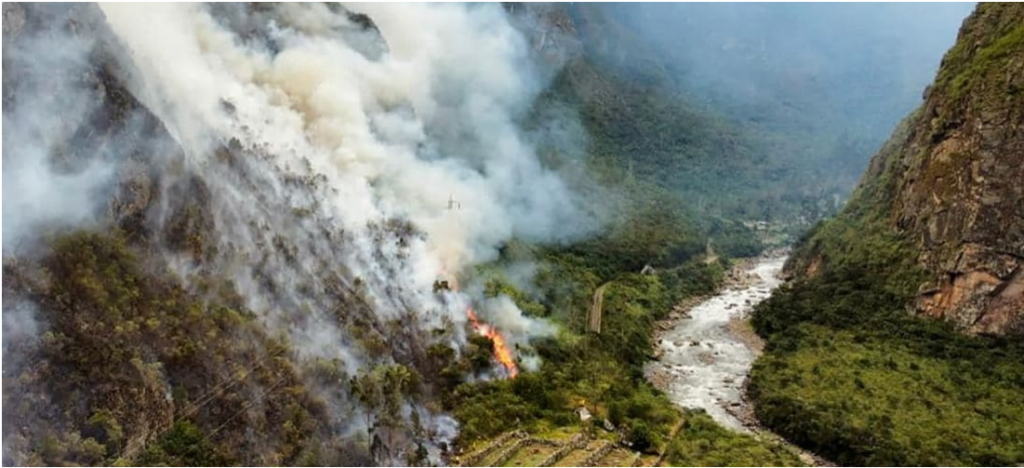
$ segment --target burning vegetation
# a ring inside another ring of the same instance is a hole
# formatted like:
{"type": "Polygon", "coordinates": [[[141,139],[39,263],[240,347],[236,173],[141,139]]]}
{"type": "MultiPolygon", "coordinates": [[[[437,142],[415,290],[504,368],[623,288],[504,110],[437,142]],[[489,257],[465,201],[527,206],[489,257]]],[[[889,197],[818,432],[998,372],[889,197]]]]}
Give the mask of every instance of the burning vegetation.
{"type": "MultiPolygon", "coordinates": [[[[508,345],[503,335],[492,325],[483,323],[478,316],[472,306],[468,306],[466,313],[474,331],[490,340],[492,344],[492,353],[495,360],[502,365],[505,370],[507,376],[511,379],[516,378],[519,372],[518,366],[508,345]]],[[[434,292],[445,290],[458,291],[458,282],[453,278],[449,280],[439,280],[434,283],[434,292]]]]}
{"type": "Polygon", "coordinates": [[[481,322],[471,306],[467,310],[467,315],[475,331],[491,340],[493,344],[493,353],[494,357],[504,368],[509,378],[514,379],[518,374],[518,367],[501,333],[492,326],[481,322]]]}

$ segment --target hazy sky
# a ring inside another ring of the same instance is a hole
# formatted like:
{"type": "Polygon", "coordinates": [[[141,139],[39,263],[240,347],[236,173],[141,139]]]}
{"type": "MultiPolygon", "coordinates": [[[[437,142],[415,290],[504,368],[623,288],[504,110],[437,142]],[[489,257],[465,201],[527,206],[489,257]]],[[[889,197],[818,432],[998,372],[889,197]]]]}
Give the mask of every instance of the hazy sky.
{"type": "Polygon", "coordinates": [[[954,43],[959,26],[974,7],[974,3],[907,4],[845,3],[819,4],[810,3],[738,4],[724,3],[647,4],[619,4],[611,7],[626,25],[648,39],[664,54],[672,70],[688,85],[716,92],[715,100],[751,103],[774,101],[782,105],[810,106],[860,120],[849,124],[866,125],[871,132],[887,131],[920,101],[921,92],[931,82],[943,54],[954,43]]]}

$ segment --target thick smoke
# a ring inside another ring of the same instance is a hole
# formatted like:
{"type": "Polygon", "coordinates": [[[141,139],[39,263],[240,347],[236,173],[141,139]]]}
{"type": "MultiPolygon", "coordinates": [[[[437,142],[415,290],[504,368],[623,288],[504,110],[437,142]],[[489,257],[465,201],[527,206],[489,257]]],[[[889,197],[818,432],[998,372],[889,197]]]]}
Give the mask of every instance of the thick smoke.
{"type": "MultiPolygon", "coordinates": [[[[3,52],[5,75],[17,73],[19,87],[15,101],[4,101],[3,124],[3,251],[5,256],[17,252],[21,246],[44,230],[91,222],[95,219],[103,189],[111,185],[115,167],[103,158],[77,160],[71,145],[82,121],[88,118],[99,106],[92,89],[79,79],[89,66],[88,54],[92,44],[75,38],[68,31],[46,31],[32,35],[15,44],[5,43],[3,52]]],[[[5,7],[5,29],[22,25],[12,25],[5,7]]]]}
{"type": "MultiPolygon", "coordinates": [[[[161,118],[185,150],[187,163],[205,179],[212,203],[219,265],[228,271],[251,306],[291,330],[305,351],[343,360],[352,369],[363,361],[346,343],[353,338],[320,311],[328,307],[316,292],[330,289],[324,272],[337,272],[343,287],[365,299],[380,320],[414,315],[426,328],[465,323],[466,297],[453,295],[442,301],[431,290],[439,275],[457,275],[473,264],[495,259],[499,245],[514,237],[535,241],[559,241],[577,237],[592,227],[579,216],[580,201],[556,173],[542,166],[531,143],[518,129],[545,82],[527,44],[498,5],[359,5],[348,11],[319,4],[288,4],[257,11],[230,8],[219,12],[197,5],[111,5],[101,7],[140,72],[134,93],[161,118]],[[229,172],[221,162],[225,146],[233,161],[229,172]],[[267,248],[280,248],[288,255],[266,255],[267,248]],[[308,297],[288,291],[312,290],[308,297]]],[[[537,327],[509,306],[494,308],[494,319],[507,325],[514,341],[525,341],[537,327]]],[[[187,257],[175,262],[186,277],[193,271],[187,257]]]]}
{"type": "MultiPolygon", "coordinates": [[[[554,331],[547,323],[525,317],[507,296],[484,300],[481,287],[438,293],[435,281],[472,275],[472,266],[498,258],[500,246],[511,239],[557,243],[574,239],[597,228],[562,175],[580,168],[543,164],[535,145],[578,144],[579,126],[548,127],[529,112],[553,71],[550,64],[539,59],[499,5],[236,5],[104,4],[89,21],[51,21],[55,24],[105,24],[115,37],[96,38],[97,31],[34,25],[40,36],[4,49],[4,78],[22,86],[4,98],[4,254],[38,237],[41,230],[75,227],[108,228],[130,217],[150,252],[160,254],[193,292],[235,300],[260,315],[273,332],[282,332],[303,356],[333,359],[349,377],[373,363],[421,363],[427,346],[437,339],[458,347],[466,341],[468,307],[472,304],[515,345],[554,331]],[[108,73],[96,84],[80,77],[108,73]],[[528,120],[541,131],[524,132],[528,120]]],[[[451,419],[410,400],[403,411],[426,425],[434,441],[453,439],[458,425],[451,419]]],[[[4,334],[31,336],[40,332],[32,304],[11,305],[4,312],[4,334]]],[[[329,389],[339,409],[353,402],[344,387],[329,389]]],[[[537,358],[523,355],[525,366],[534,369],[537,358]]],[[[511,276],[529,275],[529,268],[517,267],[511,276]]],[[[339,422],[336,426],[357,429],[358,423],[339,422]]],[[[5,5],[5,39],[11,18],[5,5]]]]}
{"type": "Polygon", "coordinates": [[[543,240],[566,238],[580,234],[576,223],[555,222],[574,218],[576,200],[556,174],[541,167],[529,143],[518,133],[517,122],[541,88],[522,37],[507,22],[498,6],[359,5],[376,24],[390,52],[377,61],[368,58],[334,32],[340,28],[357,28],[344,14],[332,12],[322,5],[282,5],[280,21],[270,33],[280,49],[276,53],[246,46],[199,6],[132,7],[111,5],[103,7],[113,27],[132,50],[144,71],[146,94],[191,153],[210,154],[210,143],[229,136],[267,145],[270,152],[303,158],[340,183],[331,185],[346,192],[333,203],[346,227],[357,230],[390,216],[406,217],[427,234],[431,254],[451,270],[495,257],[495,247],[512,236],[543,240]],[[156,26],[141,20],[154,15],[164,18],[156,26]],[[236,108],[232,116],[221,110],[224,100],[236,108]],[[449,194],[460,209],[447,210],[449,194]]]}

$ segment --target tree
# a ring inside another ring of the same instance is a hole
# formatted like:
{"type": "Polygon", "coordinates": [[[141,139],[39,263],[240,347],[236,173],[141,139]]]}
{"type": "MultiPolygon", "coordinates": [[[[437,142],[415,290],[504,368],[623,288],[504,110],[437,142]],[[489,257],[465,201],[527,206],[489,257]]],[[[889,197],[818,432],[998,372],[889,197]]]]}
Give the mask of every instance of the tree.
{"type": "Polygon", "coordinates": [[[402,406],[406,398],[415,394],[420,384],[418,374],[402,364],[382,364],[363,371],[351,380],[351,390],[363,407],[366,423],[368,438],[371,442],[371,450],[375,458],[386,456],[390,462],[394,460],[395,436],[405,428],[402,412],[402,406]]]}

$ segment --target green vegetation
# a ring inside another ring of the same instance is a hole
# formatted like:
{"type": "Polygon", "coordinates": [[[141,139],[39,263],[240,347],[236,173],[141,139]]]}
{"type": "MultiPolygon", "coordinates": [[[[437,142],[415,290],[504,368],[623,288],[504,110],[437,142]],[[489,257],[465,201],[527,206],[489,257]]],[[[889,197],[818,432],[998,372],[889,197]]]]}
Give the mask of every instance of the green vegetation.
{"type": "Polygon", "coordinates": [[[672,195],[659,188],[636,183],[627,192],[629,202],[602,233],[584,241],[558,248],[561,254],[566,254],[597,274],[600,279],[607,280],[623,272],[639,272],[646,264],[656,268],[671,268],[704,253],[709,238],[718,254],[731,258],[757,255],[763,247],[752,231],[739,223],[695,213],[677,196],[672,195]]]}
{"type": "MultiPolygon", "coordinates": [[[[846,109],[864,104],[819,83],[794,94],[791,80],[783,79],[767,92],[772,98],[754,103],[710,98],[714,90],[702,89],[696,93],[685,81],[690,71],[679,68],[679,59],[671,50],[663,50],[617,18],[616,7],[606,8],[580,4],[564,6],[565,21],[572,23],[583,49],[572,55],[540,100],[540,108],[571,109],[587,131],[588,165],[603,185],[639,183],[653,185],[684,201],[689,210],[702,220],[716,216],[734,220],[769,220],[800,224],[834,214],[856,181],[864,162],[884,136],[863,122],[852,125],[847,115],[838,115],[831,103],[846,109]]],[[[780,74],[789,78],[791,69],[780,74]]],[[[893,92],[885,87],[877,92],[893,92]]]]}
{"type": "MultiPolygon", "coordinates": [[[[366,426],[369,430],[370,445],[371,451],[375,456],[380,455],[380,459],[391,455],[385,447],[396,447],[395,437],[404,425],[404,420],[402,412],[406,396],[415,393],[419,388],[419,375],[413,370],[401,364],[381,365],[360,371],[359,375],[352,378],[350,385],[352,393],[365,408],[366,426]]],[[[427,462],[423,446],[418,444],[416,449],[407,454],[407,461],[415,465],[427,462]]]]}
{"type": "Polygon", "coordinates": [[[595,286],[592,273],[573,263],[557,263],[568,259],[547,252],[552,260],[538,276],[538,288],[550,287],[544,306],[554,312],[549,316],[563,327],[560,335],[535,344],[536,351],[544,363],[536,372],[523,372],[517,379],[461,384],[456,387],[451,406],[462,425],[460,436],[467,443],[518,427],[540,432],[564,426],[578,426],[580,422],[572,410],[584,404],[598,417],[632,429],[646,425],[648,432],[636,431],[636,435],[660,444],[679,416],[678,410],[662,395],[647,384],[642,375],[642,365],[649,357],[654,321],[667,312],[682,293],[688,290],[711,292],[721,274],[721,266],[692,263],[665,277],[678,283],[674,290],[668,290],[661,277],[629,273],[616,278],[605,293],[602,328],[610,332],[599,334],[584,333],[586,312],[595,286]],[[560,277],[558,283],[542,284],[543,278],[560,277]],[[572,282],[574,278],[582,279],[583,285],[572,282]]]}
{"type": "Polygon", "coordinates": [[[1013,340],[963,336],[943,321],[912,317],[905,309],[922,277],[908,257],[912,249],[884,228],[857,229],[855,221],[837,219],[822,226],[810,240],[819,254],[829,259],[815,276],[783,288],[758,307],[753,322],[757,331],[767,338],[767,352],[755,363],[748,388],[762,422],[787,438],[841,464],[868,465],[1014,465],[1024,460],[1024,408],[1019,404],[1024,394],[1024,345],[1013,340]]]}
{"type": "MultiPolygon", "coordinates": [[[[978,12],[972,24],[983,25],[983,27],[972,27],[967,33],[972,39],[959,41],[945,56],[942,69],[936,80],[936,85],[940,88],[945,88],[953,99],[959,99],[969,94],[984,99],[1000,100],[1006,97],[1003,93],[990,93],[989,90],[1004,89],[1000,86],[984,86],[994,79],[1002,79],[1005,73],[1014,73],[1015,62],[1006,59],[1024,48],[1024,26],[1015,20],[1020,15],[1008,14],[999,14],[1000,10],[1019,9],[1020,5],[989,5],[981,4],[978,8],[978,12]]],[[[1009,81],[1011,91],[1020,92],[1020,86],[1015,86],[1009,81]]]]}
{"type": "Polygon", "coordinates": [[[1024,461],[1024,344],[1007,339],[963,336],[943,321],[913,317],[906,309],[925,277],[916,261],[917,246],[890,229],[887,220],[893,191],[891,169],[896,153],[884,148],[877,177],[860,189],[842,215],[821,224],[807,236],[796,253],[793,265],[808,276],[779,290],[757,308],[753,320],[755,328],[767,341],[766,353],[754,364],[748,388],[758,416],[764,424],[796,443],[843,465],[1015,465],[1024,461]]]}
{"type": "Polygon", "coordinates": [[[1024,395],[1024,347],[1015,344],[960,338],[926,326],[906,332],[909,338],[890,337],[888,332],[865,332],[860,328],[843,330],[807,324],[791,332],[790,350],[774,349],[756,363],[750,391],[758,403],[757,412],[763,422],[794,441],[842,464],[877,466],[964,465],[1010,466],[1024,462],[1024,407],[1019,403],[1024,395]]]}
{"type": "Polygon", "coordinates": [[[844,216],[824,223],[811,233],[811,239],[805,243],[805,250],[816,255],[818,265],[813,278],[789,287],[782,287],[753,317],[753,325],[762,336],[770,337],[787,332],[790,325],[806,322],[837,327],[853,327],[860,326],[881,327],[895,331],[904,325],[918,323],[906,313],[903,306],[913,296],[924,277],[912,256],[913,246],[891,233],[876,219],[871,221],[853,220],[844,216]]]}
{"type": "Polygon", "coordinates": [[[575,109],[588,133],[589,167],[603,185],[632,185],[639,183],[648,194],[636,200],[656,200],[664,193],[685,201],[686,211],[705,217],[717,216],[730,219],[774,219],[792,221],[801,215],[815,219],[834,211],[833,194],[843,196],[854,178],[846,177],[838,184],[835,177],[816,177],[804,173],[805,184],[792,184],[798,170],[793,163],[780,160],[781,155],[789,155],[795,149],[784,147],[785,139],[746,130],[736,122],[721,116],[668,87],[637,83],[582,58],[567,64],[539,104],[575,109]]]}
{"type": "Polygon", "coordinates": [[[950,91],[954,97],[960,97],[969,89],[972,83],[990,76],[993,68],[1005,63],[1004,59],[1013,53],[1024,48],[1024,25],[1020,25],[990,45],[982,49],[964,70],[952,78],[950,91]]]}
{"type": "Polygon", "coordinates": [[[615,270],[617,258],[599,250],[589,250],[577,245],[569,248],[541,248],[512,244],[507,248],[501,261],[483,270],[497,272],[502,262],[514,262],[528,256],[537,259],[541,267],[532,286],[538,293],[529,296],[511,285],[491,280],[490,293],[509,295],[526,310],[540,311],[560,327],[559,335],[533,344],[542,364],[538,370],[524,372],[513,380],[497,380],[457,384],[448,405],[461,423],[460,445],[469,446],[517,427],[539,435],[580,431],[611,439],[617,437],[603,429],[605,419],[621,432],[636,450],[653,454],[674,446],[673,459],[686,464],[749,464],[754,462],[781,465],[799,464],[795,456],[775,443],[762,441],[721,428],[703,414],[684,413],[644,379],[642,367],[650,358],[655,321],[661,318],[683,297],[711,293],[721,280],[724,269],[721,263],[706,264],[693,256],[677,267],[659,268],[655,276],[615,270]],[[595,288],[606,282],[601,334],[586,332],[587,315],[595,288]],[[573,410],[583,405],[595,416],[591,421],[581,422],[573,410]],[[674,428],[687,428],[671,438],[674,428]],[[726,450],[717,456],[715,446],[726,450]]]}
{"type": "Polygon", "coordinates": [[[800,466],[801,462],[797,455],[779,445],[765,442],[756,438],[740,434],[724,428],[716,423],[705,413],[689,413],[681,426],[679,434],[669,444],[666,459],[671,466],[800,466]]]}
{"type": "Polygon", "coordinates": [[[154,443],[149,446],[135,462],[140,466],[186,466],[193,467],[226,465],[226,460],[218,456],[215,450],[206,440],[206,436],[199,427],[188,421],[178,421],[172,426],[171,430],[154,443]]]}

